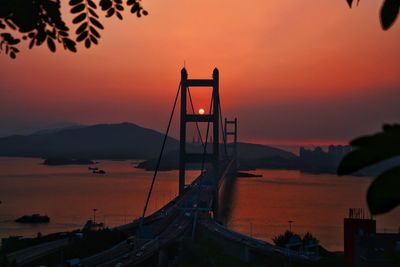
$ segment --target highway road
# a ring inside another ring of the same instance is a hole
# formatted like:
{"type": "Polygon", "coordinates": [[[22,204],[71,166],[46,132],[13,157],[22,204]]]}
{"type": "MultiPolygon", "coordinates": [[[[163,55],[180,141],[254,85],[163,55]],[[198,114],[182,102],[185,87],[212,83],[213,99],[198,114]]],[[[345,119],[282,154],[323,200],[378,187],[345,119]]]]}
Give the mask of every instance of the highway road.
{"type": "Polygon", "coordinates": [[[18,266],[25,264],[38,259],[49,254],[68,246],[70,240],[66,239],[60,239],[62,240],[58,240],[37,245],[21,250],[8,254],[8,258],[16,260],[18,266]]]}
{"type": "MultiPolygon", "coordinates": [[[[153,238],[150,240],[141,239],[137,238],[133,249],[127,242],[122,242],[107,250],[90,257],[86,258],[81,261],[84,266],[120,266],[133,265],[143,261],[150,257],[162,247],[165,246],[181,237],[184,232],[191,229],[193,218],[194,205],[198,199],[204,199],[204,194],[207,194],[206,200],[211,198],[210,190],[211,186],[200,186],[201,182],[212,178],[208,175],[204,174],[193,181],[186,189],[184,194],[180,197],[178,197],[153,214],[145,218],[143,224],[153,234],[153,238]]],[[[118,229],[130,230],[137,229],[139,220],[137,220],[129,226],[127,225],[118,227],[118,229]]]]}

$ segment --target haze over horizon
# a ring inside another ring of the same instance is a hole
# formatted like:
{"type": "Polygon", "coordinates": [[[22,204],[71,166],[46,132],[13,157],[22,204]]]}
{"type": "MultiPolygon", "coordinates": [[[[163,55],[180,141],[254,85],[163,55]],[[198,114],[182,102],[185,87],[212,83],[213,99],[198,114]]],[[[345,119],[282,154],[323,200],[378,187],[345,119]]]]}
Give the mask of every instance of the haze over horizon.
{"type": "MultiPolygon", "coordinates": [[[[0,136],[23,129],[44,128],[67,123],[93,124],[128,121],[164,132],[174,96],[180,79],[180,71],[185,61],[190,77],[205,78],[210,77],[214,66],[220,69],[220,88],[223,116],[239,118],[239,140],[266,143],[344,143],[360,135],[380,131],[382,123],[400,122],[400,60],[400,24],[398,20],[388,32],[380,28],[378,15],[381,1],[360,1],[358,8],[348,9],[345,0],[327,2],[303,1],[281,2],[253,1],[251,6],[242,2],[222,0],[205,4],[201,0],[165,2],[148,0],[143,3],[150,15],[141,19],[126,14],[122,22],[112,19],[101,19],[106,28],[98,46],[86,50],[81,46],[78,55],[60,51],[52,55],[45,46],[31,50],[24,48],[16,60],[11,60],[2,55],[0,93],[0,136]]],[[[206,96],[199,94],[196,100],[196,108],[207,106],[206,96]]],[[[178,137],[177,122],[171,135],[178,137]]]]}

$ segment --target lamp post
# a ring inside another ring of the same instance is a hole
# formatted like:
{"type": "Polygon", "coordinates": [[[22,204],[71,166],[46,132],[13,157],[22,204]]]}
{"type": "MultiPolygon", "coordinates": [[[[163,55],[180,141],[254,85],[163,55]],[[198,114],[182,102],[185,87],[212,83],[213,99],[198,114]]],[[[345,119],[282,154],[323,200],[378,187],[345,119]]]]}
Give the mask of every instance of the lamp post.
{"type": "Polygon", "coordinates": [[[291,233],[292,229],[292,223],[295,221],[289,220],[288,219],[289,226],[289,230],[291,233]]]}
{"type": "Polygon", "coordinates": [[[97,209],[95,207],[93,210],[93,223],[97,222],[96,221],[96,213],[97,209]]]}

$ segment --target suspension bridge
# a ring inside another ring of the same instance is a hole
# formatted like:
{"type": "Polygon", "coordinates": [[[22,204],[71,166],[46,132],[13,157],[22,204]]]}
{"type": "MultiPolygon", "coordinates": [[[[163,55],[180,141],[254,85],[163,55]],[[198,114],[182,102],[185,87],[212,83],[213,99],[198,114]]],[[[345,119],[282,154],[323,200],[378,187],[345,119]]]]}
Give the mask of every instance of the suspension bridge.
{"type": "MultiPolygon", "coordinates": [[[[264,264],[260,266],[291,266],[292,262],[299,266],[310,266],[318,260],[318,256],[312,253],[301,253],[278,247],[263,241],[232,231],[223,225],[224,219],[220,210],[220,189],[232,186],[232,182],[236,178],[237,168],[237,119],[229,120],[223,119],[219,93],[219,71],[215,68],[210,79],[189,79],[187,71],[184,67],[181,71],[181,80],[177,91],[154,173],[141,217],[128,224],[116,227],[117,229],[136,236],[135,246],[122,242],[109,249],[81,260],[82,266],[171,266],[178,262],[183,244],[188,240],[195,241],[200,238],[208,238],[220,244],[224,249],[225,254],[234,256],[245,262],[251,262],[255,260],[264,264]],[[179,195],[153,214],[146,215],[148,205],[158,173],[168,135],[179,98],[180,98],[180,135],[179,168],[179,195]],[[191,91],[196,89],[200,90],[205,87],[210,87],[212,91],[209,110],[202,115],[195,112],[191,91]],[[194,123],[201,143],[201,151],[187,151],[187,123],[194,123]],[[196,163],[200,168],[199,176],[190,183],[186,184],[186,170],[189,163],[196,163]],[[207,123],[205,134],[200,131],[199,123],[207,123]],[[229,138],[233,139],[230,146],[226,146],[229,138]],[[212,135],[212,140],[210,145],[209,140],[212,135]]],[[[35,253],[35,248],[31,249],[24,253],[20,251],[10,257],[17,259],[18,265],[24,265],[36,260],[46,254],[46,250],[35,253]]],[[[48,253],[53,246],[48,246],[48,253]]]]}

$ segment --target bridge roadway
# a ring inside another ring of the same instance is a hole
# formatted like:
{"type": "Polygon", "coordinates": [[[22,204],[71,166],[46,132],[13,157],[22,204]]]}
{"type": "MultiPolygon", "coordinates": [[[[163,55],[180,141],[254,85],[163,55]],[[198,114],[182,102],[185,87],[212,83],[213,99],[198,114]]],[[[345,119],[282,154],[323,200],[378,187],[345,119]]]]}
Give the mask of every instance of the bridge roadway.
{"type": "MultiPolygon", "coordinates": [[[[153,234],[153,238],[149,239],[138,239],[133,249],[124,241],[107,250],[90,257],[86,258],[81,261],[84,266],[99,266],[103,267],[112,266],[130,266],[138,264],[152,257],[160,248],[165,247],[179,239],[183,234],[191,231],[193,224],[193,219],[198,203],[202,203],[201,209],[203,212],[211,210],[213,195],[213,175],[204,171],[203,174],[196,178],[191,184],[187,186],[183,195],[174,199],[158,211],[145,218],[143,225],[153,234]]],[[[116,229],[133,231],[138,229],[139,223],[139,219],[128,225],[118,227],[116,229]]]]}
{"type": "MultiPolygon", "coordinates": [[[[228,254],[237,257],[246,262],[251,261],[252,255],[258,255],[255,257],[265,257],[270,259],[275,258],[284,263],[286,263],[277,266],[287,266],[285,264],[289,261],[301,263],[305,263],[315,262],[320,259],[319,255],[310,252],[308,253],[304,252],[302,253],[273,245],[263,240],[258,239],[233,231],[213,220],[203,220],[201,223],[201,233],[221,243],[230,244],[224,247],[224,251],[228,254]]],[[[267,266],[276,266],[273,264],[267,266]]]]}
{"type": "Polygon", "coordinates": [[[57,251],[67,246],[69,242],[67,238],[66,238],[58,240],[49,242],[26,248],[26,249],[19,250],[15,252],[8,254],[8,256],[11,260],[15,260],[19,266],[29,263],[35,260],[57,251]]]}
{"type": "MultiPolygon", "coordinates": [[[[292,262],[305,263],[306,267],[311,262],[315,262],[319,259],[318,255],[310,253],[300,253],[273,245],[265,241],[250,237],[231,230],[216,222],[210,215],[210,211],[213,204],[214,196],[213,175],[206,173],[202,176],[199,176],[187,189],[181,199],[176,202],[174,206],[169,209],[174,212],[172,216],[177,216],[172,221],[165,218],[155,221],[151,226],[157,230],[155,238],[151,240],[141,240],[133,250],[129,250],[128,245],[117,254],[108,255],[109,261],[95,266],[109,267],[116,266],[134,266],[143,262],[158,253],[164,248],[182,238],[184,234],[190,233],[193,229],[193,221],[197,216],[198,220],[196,232],[210,236],[219,243],[224,245],[224,251],[247,262],[254,258],[265,257],[269,263],[267,266],[280,266],[292,262]]],[[[222,184],[222,180],[232,175],[231,169],[234,168],[234,160],[224,164],[224,168],[221,168],[220,178],[218,185],[222,184]]]]}

